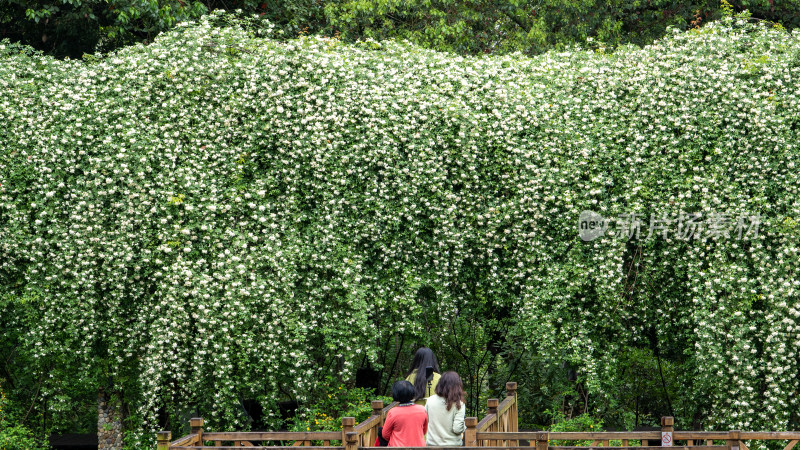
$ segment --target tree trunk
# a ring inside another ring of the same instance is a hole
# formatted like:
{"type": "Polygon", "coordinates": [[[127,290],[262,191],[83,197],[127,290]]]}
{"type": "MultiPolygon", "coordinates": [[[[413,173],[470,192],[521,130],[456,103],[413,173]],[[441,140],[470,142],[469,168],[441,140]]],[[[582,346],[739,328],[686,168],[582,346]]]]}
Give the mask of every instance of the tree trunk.
{"type": "Polygon", "coordinates": [[[98,393],[98,450],[121,450],[123,446],[122,434],[121,407],[116,400],[112,399],[110,395],[101,386],[98,393]]]}

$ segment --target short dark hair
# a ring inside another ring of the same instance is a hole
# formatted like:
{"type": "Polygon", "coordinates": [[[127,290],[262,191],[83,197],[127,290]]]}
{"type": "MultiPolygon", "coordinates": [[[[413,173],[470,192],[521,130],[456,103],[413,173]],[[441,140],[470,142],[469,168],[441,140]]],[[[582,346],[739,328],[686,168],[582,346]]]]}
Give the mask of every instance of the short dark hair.
{"type": "Polygon", "coordinates": [[[394,383],[392,387],[392,394],[393,400],[402,403],[406,403],[410,402],[415,398],[416,392],[413,385],[409,381],[401,380],[394,383]]]}

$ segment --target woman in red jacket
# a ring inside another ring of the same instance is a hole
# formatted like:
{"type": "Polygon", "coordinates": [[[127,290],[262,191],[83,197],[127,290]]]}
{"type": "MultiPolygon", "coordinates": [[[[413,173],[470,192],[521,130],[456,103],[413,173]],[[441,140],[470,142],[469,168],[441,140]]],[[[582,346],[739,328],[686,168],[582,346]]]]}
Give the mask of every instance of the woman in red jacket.
{"type": "Polygon", "coordinates": [[[406,380],[395,382],[392,388],[392,398],[400,404],[389,410],[382,431],[382,435],[389,443],[389,447],[426,447],[425,435],[428,428],[428,418],[425,407],[413,403],[416,393],[414,386],[406,380]]]}

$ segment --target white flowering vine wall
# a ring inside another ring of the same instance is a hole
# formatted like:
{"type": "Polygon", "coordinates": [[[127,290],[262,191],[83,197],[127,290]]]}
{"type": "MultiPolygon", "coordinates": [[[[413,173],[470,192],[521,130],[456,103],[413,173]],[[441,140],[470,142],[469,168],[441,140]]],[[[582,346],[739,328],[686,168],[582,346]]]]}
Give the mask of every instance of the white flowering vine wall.
{"type": "Polygon", "coordinates": [[[477,303],[514,311],[507,326],[513,339],[535,352],[578,363],[594,395],[602,396],[621,350],[655,339],[687,367],[685,400],[703,403],[707,427],[781,430],[800,420],[800,300],[798,294],[800,75],[800,36],[731,19],[689,33],[676,33],[646,48],[622,47],[613,54],[581,49],[537,56],[459,57],[392,42],[346,46],[336,40],[310,37],[284,42],[271,40],[268,28],[243,27],[224,16],[214,15],[160,36],[154,43],[77,60],[55,60],[6,43],[0,45],[0,286],[5,330],[18,330],[21,348],[36,362],[32,370],[51,373],[41,392],[57,400],[72,390],[92,390],[111,378],[133,407],[136,426],[128,427],[129,442],[152,440],[158,408],[198,408],[212,428],[241,426],[240,398],[257,398],[277,417],[276,401],[290,394],[302,398],[331,369],[350,376],[364,358],[375,362],[379,338],[397,333],[425,334],[417,319],[425,313],[448,318],[477,303]],[[609,218],[636,212],[646,219],[687,213],[761,216],[758,236],[681,239],[669,233],[624,240],[609,233],[589,242],[578,238],[578,216],[585,209],[609,218]],[[420,305],[420,288],[433,293],[430,304],[420,305]]]}

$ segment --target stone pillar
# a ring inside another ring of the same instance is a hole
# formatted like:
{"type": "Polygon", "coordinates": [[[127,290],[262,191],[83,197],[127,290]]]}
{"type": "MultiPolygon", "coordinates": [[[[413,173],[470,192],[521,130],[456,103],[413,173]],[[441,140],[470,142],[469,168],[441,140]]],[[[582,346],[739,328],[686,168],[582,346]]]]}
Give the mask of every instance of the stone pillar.
{"type": "Polygon", "coordinates": [[[98,393],[98,450],[121,450],[123,446],[122,431],[121,410],[118,404],[112,400],[110,395],[101,387],[98,393]]]}

